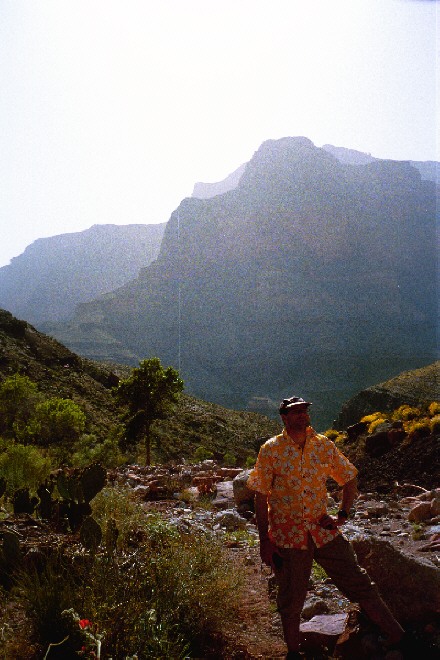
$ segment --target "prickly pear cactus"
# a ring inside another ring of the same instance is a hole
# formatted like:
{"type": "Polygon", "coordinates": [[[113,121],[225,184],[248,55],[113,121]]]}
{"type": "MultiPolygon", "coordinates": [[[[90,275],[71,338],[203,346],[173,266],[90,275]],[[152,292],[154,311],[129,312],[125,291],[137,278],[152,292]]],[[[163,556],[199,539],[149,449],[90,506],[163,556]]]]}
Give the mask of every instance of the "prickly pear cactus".
{"type": "Polygon", "coordinates": [[[25,487],[18,490],[14,492],[12,499],[14,514],[26,513],[33,514],[38,503],[38,499],[34,496],[30,498],[29,488],[25,487]]]}
{"type": "Polygon", "coordinates": [[[80,533],[80,540],[84,547],[90,551],[96,551],[102,540],[102,531],[100,526],[91,516],[87,516],[84,520],[81,526],[80,533]]]}
{"type": "Polygon", "coordinates": [[[107,480],[107,473],[104,467],[97,463],[88,466],[83,469],[80,479],[84,501],[89,503],[104,487],[107,480]]]}
{"type": "Polygon", "coordinates": [[[79,478],[77,471],[72,471],[68,472],[64,470],[59,472],[57,476],[57,489],[62,498],[66,500],[81,501],[81,494],[79,478]]]}
{"type": "Polygon", "coordinates": [[[116,522],[113,518],[109,518],[106,526],[105,535],[105,540],[104,540],[107,551],[113,555],[116,551],[117,545],[117,541],[119,534],[119,530],[117,529],[116,522]]]}
{"type": "Polygon", "coordinates": [[[15,566],[21,562],[22,556],[20,548],[19,537],[15,532],[7,530],[3,535],[3,539],[2,552],[4,561],[7,566],[11,567],[15,566]]]}

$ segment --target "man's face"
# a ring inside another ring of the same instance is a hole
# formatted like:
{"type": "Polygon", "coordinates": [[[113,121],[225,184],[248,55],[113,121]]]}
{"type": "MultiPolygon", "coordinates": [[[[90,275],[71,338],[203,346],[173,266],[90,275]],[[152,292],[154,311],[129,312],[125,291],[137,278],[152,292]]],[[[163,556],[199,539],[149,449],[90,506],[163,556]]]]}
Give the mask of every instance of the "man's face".
{"type": "Polygon", "coordinates": [[[310,422],[310,418],[307,405],[298,405],[294,406],[287,411],[287,414],[283,414],[282,418],[288,433],[291,430],[296,432],[304,430],[309,426],[310,422]]]}

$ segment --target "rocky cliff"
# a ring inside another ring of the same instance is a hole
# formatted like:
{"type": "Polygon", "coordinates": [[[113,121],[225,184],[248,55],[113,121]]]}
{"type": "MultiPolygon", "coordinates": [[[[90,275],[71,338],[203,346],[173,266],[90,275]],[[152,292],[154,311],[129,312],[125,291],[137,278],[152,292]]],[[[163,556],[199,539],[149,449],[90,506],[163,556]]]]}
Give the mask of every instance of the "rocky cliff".
{"type": "Polygon", "coordinates": [[[405,372],[389,380],[372,386],[360,392],[346,402],[344,404],[334,426],[339,429],[344,429],[349,425],[357,423],[361,417],[377,411],[384,412],[390,412],[404,404],[417,407],[430,402],[440,400],[440,360],[425,367],[411,371],[405,372]]]}
{"type": "Polygon", "coordinates": [[[165,226],[162,222],[156,225],[94,225],[88,230],[40,239],[28,246],[23,254],[13,259],[10,265],[0,268],[0,306],[8,310],[16,316],[32,323],[63,320],[70,318],[77,303],[87,301],[116,288],[136,277],[140,269],[150,263],[157,257],[165,226]]]}
{"type": "Polygon", "coordinates": [[[70,347],[91,357],[112,359],[112,346],[122,347],[136,359],[154,355],[180,369],[188,391],[201,398],[235,408],[245,408],[252,396],[276,401],[287,394],[300,393],[314,401],[314,419],[318,428],[330,425],[343,402],[359,390],[406,370],[429,364],[435,359],[436,264],[435,245],[436,188],[432,182],[424,181],[417,170],[408,163],[377,160],[363,165],[346,165],[304,137],[265,141],[248,163],[236,189],[209,199],[186,198],[172,215],[166,227],[158,260],[141,271],[138,278],[99,300],[80,305],[71,325],[44,327],[70,347]]]}
{"type": "Polygon", "coordinates": [[[199,182],[194,185],[192,196],[193,197],[201,199],[207,199],[234,189],[237,187],[247,164],[243,164],[223,180],[219,182],[207,183],[203,182],[199,182]]]}

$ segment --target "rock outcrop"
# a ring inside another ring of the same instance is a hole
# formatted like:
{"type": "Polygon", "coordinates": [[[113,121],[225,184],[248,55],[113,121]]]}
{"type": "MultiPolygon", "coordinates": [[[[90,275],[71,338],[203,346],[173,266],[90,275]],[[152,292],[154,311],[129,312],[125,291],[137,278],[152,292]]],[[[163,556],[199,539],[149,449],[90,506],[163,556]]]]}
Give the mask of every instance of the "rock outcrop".
{"type": "Polygon", "coordinates": [[[364,416],[377,411],[384,412],[390,412],[402,405],[419,406],[434,401],[440,400],[440,360],[425,367],[410,371],[406,371],[395,377],[361,391],[344,403],[335,424],[336,429],[345,429],[349,426],[355,424],[364,416]]]}
{"type": "Polygon", "coordinates": [[[440,570],[427,559],[409,555],[401,551],[387,540],[373,537],[353,539],[353,545],[359,561],[376,583],[396,617],[402,622],[415,621],[432,618],[433,613],[440,613],[440,570]]]}

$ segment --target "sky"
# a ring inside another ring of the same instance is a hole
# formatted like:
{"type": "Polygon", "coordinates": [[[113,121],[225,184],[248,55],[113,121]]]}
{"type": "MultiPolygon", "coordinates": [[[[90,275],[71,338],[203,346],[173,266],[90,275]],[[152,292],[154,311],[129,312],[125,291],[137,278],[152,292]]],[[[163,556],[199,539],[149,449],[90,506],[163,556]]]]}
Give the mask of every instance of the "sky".
{"type": "Polygon", "coordinates": [[[319,147],[329,143],[397,160],[440,160],[438,125],[440,3],[435,0],[0,0],[0,268],[38,238],[85,230],[95,224],[147,224],[167,221],[182,199],[191,195],[195,183],[219,181],[252,157],[263,141],[288,136],[306,136],[319,147]]]}

